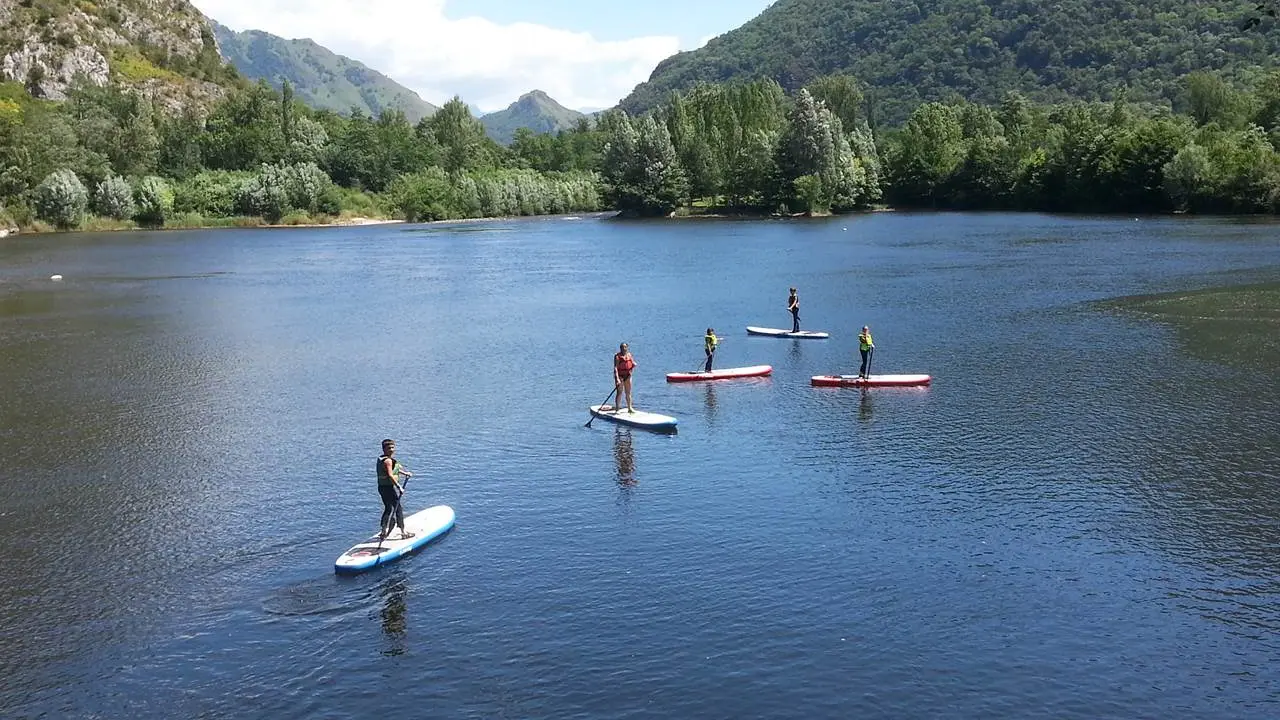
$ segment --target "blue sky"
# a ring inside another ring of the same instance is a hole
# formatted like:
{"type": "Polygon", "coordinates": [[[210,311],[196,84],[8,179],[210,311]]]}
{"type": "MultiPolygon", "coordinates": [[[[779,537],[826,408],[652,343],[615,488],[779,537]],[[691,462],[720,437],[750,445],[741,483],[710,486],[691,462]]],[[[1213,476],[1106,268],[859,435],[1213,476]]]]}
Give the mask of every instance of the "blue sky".
{"type": "Polygon", "coordinates": [[[699,47],[705,40],[740,26],[771,4],[768,0],[650,0],[627,3],[588,3],[563,0],[221,0],[191,0],[203,13],[235,30],[260,30],[287,38],[310,38],[333,51],[365,63],[438,105],[457,95],[486,113],[502,109],[527,91],[541,89],[571,109],[592,110],[613,106],[637,84],[647,79],[657,63],[678,51],[699,47]]]}

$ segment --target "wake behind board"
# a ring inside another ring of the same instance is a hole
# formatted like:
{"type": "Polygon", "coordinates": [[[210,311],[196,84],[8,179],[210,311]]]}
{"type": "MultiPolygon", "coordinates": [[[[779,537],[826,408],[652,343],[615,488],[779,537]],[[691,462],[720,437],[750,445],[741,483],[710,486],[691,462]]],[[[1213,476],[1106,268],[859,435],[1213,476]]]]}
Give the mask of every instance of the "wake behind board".
{"type": "Polygon", "coordinates": [[[676,432],[678,419],[669,416],[642,411],[628,412],[625,408],[617,412],[611,405],[596,405],[589,408],[591,413],[594,417],[621,424],[644,429],[662,432],[676,432]]]}
{"type": "Polygon", "coordinates": [[[872,374],[866,379],[860,378],[856,375],[821,375],[811,377],[812,386],[841,387],[901,387],[930,385],[932,376],[925,374],[900,374],[878,375],[872,374]]]}
{"type": "Polygon", "coordinates": [[[788,331],[784,329],[768,328],[748,326],[746,329],[749,334],[783,338],[806,339],[825,339],[829,338],[829,334],[825,332],[802,330],[798,332],[788,331]]]}
{"type": "Polygon", "coordinates": [[[455,512],[450,506],[438,505],[420,511],[405,518],[405,530],[415,535],[409,539],[401,538],[399,528],[394,529],[386,539],[381,541],[375,536],[354,546],[339,556],[335,564],[335,573],[358,573],[399,559],[411,553],[451,529],[455,521],[455,512]]]}
{"type": "Polygon", "coordinates": [[[772,374],[772,367],[768,365],[755,366],[714,370],[710,372],[673,372],[666,375],[667,382],[683,382],[742,378],[766,376],[772,374]]]}

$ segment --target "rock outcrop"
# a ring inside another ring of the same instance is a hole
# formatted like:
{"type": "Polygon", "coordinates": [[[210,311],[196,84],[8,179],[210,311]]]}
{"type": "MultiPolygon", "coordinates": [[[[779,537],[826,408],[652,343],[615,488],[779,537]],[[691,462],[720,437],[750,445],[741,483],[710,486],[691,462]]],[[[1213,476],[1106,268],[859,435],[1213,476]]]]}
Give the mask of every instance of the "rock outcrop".
{"type": "Polygon", "coordinates": [[[219,85],[212,81],[222,65],[213,33],[206,18],[185,0],[0,0],[0,79],[22,83],[33,96],[54,100],[64,100],[68,90],[78,78],[100,87],[113,80],[135,88],[164,105],[183,106],[185,96],[221,96],[219,85]]]}

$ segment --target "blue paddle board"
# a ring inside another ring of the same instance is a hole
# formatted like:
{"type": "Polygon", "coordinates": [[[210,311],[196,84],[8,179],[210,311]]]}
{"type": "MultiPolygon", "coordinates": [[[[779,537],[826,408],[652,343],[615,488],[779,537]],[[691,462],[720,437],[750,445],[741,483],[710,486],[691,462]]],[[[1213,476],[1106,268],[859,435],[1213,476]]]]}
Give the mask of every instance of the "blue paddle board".
{"type": "Polygon", "coordinates": [[[335,573],[358,573],[395,561],[413,552],[451,529],[455,521],[455,512],[450,506],[438,505],[418,512],[405,518],[405,531],[414,535],[408,538],[401,537],[398,527],[385,539],[381,540],[376,536],[354,546],[339,556],[335,564],[335,573]]]}

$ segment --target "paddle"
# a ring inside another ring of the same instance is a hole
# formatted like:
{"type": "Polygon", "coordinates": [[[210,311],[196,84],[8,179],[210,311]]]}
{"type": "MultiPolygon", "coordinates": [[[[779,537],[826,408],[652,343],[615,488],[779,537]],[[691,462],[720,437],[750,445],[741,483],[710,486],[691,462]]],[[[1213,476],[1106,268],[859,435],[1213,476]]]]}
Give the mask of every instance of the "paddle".
{"type": "Polygon", "coordinates": [[[867,363],[867,367],[865,377],[868,381],[871,375],[871,366],[875,348],[874,345],[868,349],[867,363]]]}
{"type": "MultiPolygon", "coordinates": [[[[601,403],[601,407],[607,404],[619,387],[616,384],[613,389],[607,397],[605,401],[601,403]]],[[[595,416],[593,413],[591,417],[588,421],[584,427],[590,428],[593,421],[594,421],[595,416]]]]}

